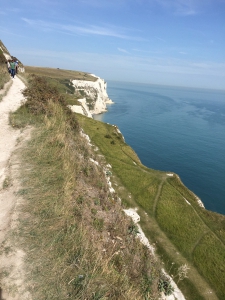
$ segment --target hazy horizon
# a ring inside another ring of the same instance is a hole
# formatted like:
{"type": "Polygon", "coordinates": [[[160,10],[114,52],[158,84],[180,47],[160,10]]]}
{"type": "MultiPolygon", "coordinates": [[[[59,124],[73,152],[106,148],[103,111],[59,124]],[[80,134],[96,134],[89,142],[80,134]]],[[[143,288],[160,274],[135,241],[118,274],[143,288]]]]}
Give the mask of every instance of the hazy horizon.
{"type": "Polygon", "coordinates": [[[41,0],[37,2],[22,0],[18,3],[11,3],[0,0],[0,38],[12,55],[16,56],[26,65],[31,65],[78,70],[94,74],[109,80],[123,80],[127,82],[141,82],[151,84],[194,87],[195,88],[225,89],[225,0],[194,0],[119,0],[79,0],[75,2],[67,0],[62,2],[58,0],[41,0]]]}

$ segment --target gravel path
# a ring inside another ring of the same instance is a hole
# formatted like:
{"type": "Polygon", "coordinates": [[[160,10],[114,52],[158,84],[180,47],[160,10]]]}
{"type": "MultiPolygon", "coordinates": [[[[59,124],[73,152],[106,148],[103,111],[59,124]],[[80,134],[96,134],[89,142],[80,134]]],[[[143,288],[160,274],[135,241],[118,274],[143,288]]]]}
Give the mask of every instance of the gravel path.
{"type": "Polygon", "coordinates": [[[24,279],[23,262],[24,252],[16,247],[14,240],[12,238],[11,233],[16,227],[18,218],[20,199],[17,193],[19,188],[16,180],[14,177],[19,167],[19,163],[16,159],[16,155],[12,154],[17,152],[18,142],[25,134],[19,129],[12,128],[9,124],[9,113],[15,111],[20,107],[24,99],[22,91],[25,87],[24,83],[17,77],[13,79],[10,79],[13,83],[9,90],[0,103],[0,299],[9,300],[20,300],[31,299],[28,293],[25,292],[24,287],[24,279]]]}
{"type": "MultiPolygon", "coordinates": [[[[20,130],[16,130],[12,128],[9,124],[9,113],[18,109],[22,102],[24,98],[21,92],[25,87],[24,83],[17,77],[13,79],[13,83],[7,94],[0,103],[0,190],[6,177],[5,171],[7,164],[9,158],[16,144],[16,141],[20,134],[20,130]]],[[[0,220],[2,217],[0,214],[0,220]]]]}

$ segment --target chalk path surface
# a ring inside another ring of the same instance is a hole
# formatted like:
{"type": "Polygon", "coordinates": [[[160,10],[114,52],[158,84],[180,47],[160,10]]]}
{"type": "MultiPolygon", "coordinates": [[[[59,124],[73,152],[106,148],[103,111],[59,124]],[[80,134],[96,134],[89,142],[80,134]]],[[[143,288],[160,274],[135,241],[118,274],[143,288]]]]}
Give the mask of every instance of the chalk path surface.
{"type": "Polygon", "coordinates": [[[13,128],[9,123],[9,119],[10,113],[15,111],[20,107],[24,100],[24,97],[22,93],[25,87],[24,83],[16,76],[14,79],[9,79],[12,81],[12,85],[0,103],[0,246],[1,250],[0,257],[0,272],[7,272],[8,275],[1,278],[0,294],[0,298],[6,300],[31,300],[30,294],[24,290],[24,279],[23,260],[25,253],[20,249],[18,249],[12,240],[10,234],[12,229],[15,229],[18,220],[20,199],[16,193],[19,187],[14,177],[14,174],[18,167],[18,163],[15,159],[13,154],[17,149],[18,141],[23,135],[20,129],[13,128]],[[10,251],[6,251],[7,247],[10,251]]]}

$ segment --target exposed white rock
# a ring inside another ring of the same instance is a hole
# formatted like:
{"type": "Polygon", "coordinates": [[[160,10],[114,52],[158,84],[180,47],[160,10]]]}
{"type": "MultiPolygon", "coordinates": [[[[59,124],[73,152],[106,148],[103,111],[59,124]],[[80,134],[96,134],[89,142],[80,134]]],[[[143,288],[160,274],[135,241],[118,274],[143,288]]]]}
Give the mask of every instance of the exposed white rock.
{"type": "Polygon", "coordinates": [[[100,164],[98,162],[91,158],[89,158],[89,160],[98,166],[100,164]]]}
{"type": "MultiPolygon", "coordinates": [[[[118,127],[117,125],[112,125],[116,130],[118,134],[120,134],[124,142],[125,142],[125,139],[118,127]]],[[[107,124],[109,124],[108,122],[107,124]]]]}
{"type": "Polygon", "coordinates": [[[72,112],[78,113],[84,115],[83,107],[80,105],[68,105],[69,109],[70,108],[72,112]]]}
{"type": "MultiPolygon", "coordinates": [[[[133,209],[132,208],[128,209],[124,209],[125,214],[131,217],[134,223],[137,225],[139,233],[137,235],[140,240],[144,245],[148,247],[150,251],[154,254],[154,247],[151,245],[150,244],[141,227],[138,223],[140,221],[140,217],[138,213],[137,212],[137,208],[133,209]]],[[[163,294],[162,293],[161,300],[185,300],[185,299],[182,293],[176,284],[170,276],[163,270],[162,270],[166,275],[166,276],[170,278],[171,284],[173,286],[174,290],[173,294],[169,296],[166,296],[163,294]]]]}
{"type": "MultiPolygon", "coordinates": [[[[0,46],[0,48],[6,60],[11,60],[12,58],[9,54],[5,52],[7,50],[5,49],[4,48],[0,46]]],[[[19,72],[20,73],[24,73],[25,71],[24,67],[19,66],[18,70],[19,72]]]]}
{"type": "Polygon", "coordinates": [[[196,199],[199,206],[203,208],[205,208],[204,204],[203,203],[200,198],[195,195],[194,195],[196,199]]]}
{"type": "Polygon", "coordinates": [[[187,204],[190,205],[191,205],[189,201],[185,198],[183,197],[187,204]]]}
{"type": "Polygon", "coordinates": [[[185,298],[180,290],[176,284],[173,280],[172,277],[171,277],[166,273],[164,269],[162,269],[162,270],[166,276],[170,278],[170,280],[171,284],[174,289],[173,293],[169,296],[166,296],[163,294],[162,293],[161,300],[185,300],[185,298]]]}
{"type": "Polygon", "coordinates": [[[154,247],[151,245],[150,244],[141,227],[138,223],[140,221],[140,217],[138,213],[137,212],[137,208],[133,209],[132,208],[128,209],[124,209],[125,214],[131,217],[134,223],[137,225],[139,233],[137,235],[141,242],[142,243],[154,254],[154,247]]]}
{"type": "Polygon", "coordinates": [[[10,55],[5,52],[5,48],[4,50],[3,47],[0,46],[0,48],[2,52],[6,59],[7,60],[11,60],[12,59],[10,55]]]}
{"type": "Polygon", "coordinates": [[[96,77],[96,81],[78,80],[72,80],[72,82],[76,90],[83,91],[86,96],[86,98],[90,98],[92,102],[93,109],[89,111],[92,114],[98,114],[106,111],[106,104],[108,104],[113,103],[111,99],[109,99],[106,89],[107,89],[107,83],[102,79],[92,74],[91,75],[95,77],[96,77]]]}
{"type": "Polygon", "coordinates": [[[92,114],[90,112],[86,103],[86,98],[85,98],[77,100],[82,104],[80,105],[68,105],[68,106],[72,111],[86,116],[92,118],[92,114]]]}
{"type": "Polygon", "coordinates": [[[131,209],[124,209],[125,214],[131,217],[134,223],[136,223],[140,221],[140,217],[136,211],[137,211],[137,209],[133,209],[129,208],[131,209]]]}
{"type": "Polygon", "coordinates": [[[87,134],[84,133],[82,129],[80,131],[81,136],[85,138],[90,146],[92,146],[90,138],[87,134]]]}

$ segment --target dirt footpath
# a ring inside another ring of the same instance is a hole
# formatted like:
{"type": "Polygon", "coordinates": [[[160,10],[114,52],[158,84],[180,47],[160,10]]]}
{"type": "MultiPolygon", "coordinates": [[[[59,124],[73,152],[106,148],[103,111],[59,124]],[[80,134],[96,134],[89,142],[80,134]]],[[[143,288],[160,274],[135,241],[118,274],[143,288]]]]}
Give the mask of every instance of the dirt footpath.
{"type": "Polygon", "coordinates": [[[16,248],[12,238],[12,230],[16,227],[18,216],[18,207],[20,199],[17,195],[18,188],[15,177],[16,171],[18,171],[18,163],[13,153],[15,153],[19,143],[24,134],[21,130],[12,128],[9,124],[9,116],[10,112],[16,111],[24,100],[22,93],[22,91],[25,87],[24,83],[17,77],[14,77],[12,86],[11,86],[7,94],[0,103],[0,300],[21,300],[30,299],[29,295],[23,291],[24,287],[23,284],[24,276],[22,267],[24,254],[22,250],[16,248]]]}

